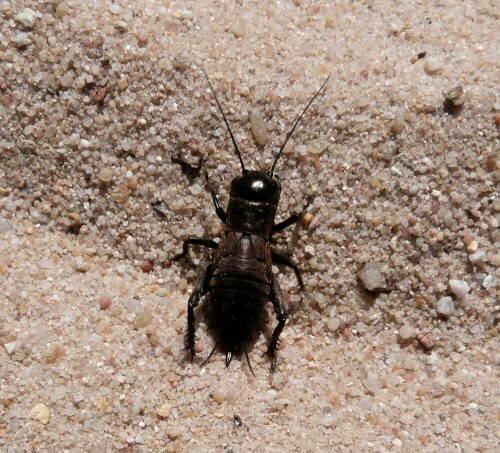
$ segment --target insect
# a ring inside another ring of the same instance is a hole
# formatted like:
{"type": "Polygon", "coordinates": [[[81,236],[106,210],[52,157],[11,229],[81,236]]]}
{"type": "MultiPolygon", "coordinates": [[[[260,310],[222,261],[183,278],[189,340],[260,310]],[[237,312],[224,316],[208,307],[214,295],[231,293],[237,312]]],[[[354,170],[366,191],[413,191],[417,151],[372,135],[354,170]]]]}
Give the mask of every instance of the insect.
{"type": "Polygon", "coordinates": [[[274,171],[286,145],[307,110],[328,82],[330,74],[298,117],[286,137],[269,171],[265,172],[246,169],[235,139],[209,78],[208,83],[227,128],[241,166],[241,175],[232,180],[227,212],[221,205],[213,184],[207,177],[208,185],[217,216],[226,226],[220,244],[208,238],[189,237],[183,241],[183,251],[171,259],[176,262],[187,255],[191,244],[215,249],[213,259],[199,276],[188,302],[187,348],[192,361],[195,355],[195,310],[203,296],[213,310],[214,326],[218,336],[205,364],[220,346],[226,353],[225,364],[229,365],[235,353],[244,353],[250,370],[254,375],[246,347],[261,316],[266,302],[271,301],[278,321],[266,352],[271,359],[271,371],[275,373],[277,365],[276,352],[280,335],[287,321],[287,316],[278,282],[272,271],[272,264],[281,264],[293,269],[300,287],[304,287],[300,272],[296,264],[287,257],[273,251],[270,245],[271,236],[299,221],[309,204],[301,211],[293,214],[279,223],[274,223],[281,192],[281,183],[274,171]]]}

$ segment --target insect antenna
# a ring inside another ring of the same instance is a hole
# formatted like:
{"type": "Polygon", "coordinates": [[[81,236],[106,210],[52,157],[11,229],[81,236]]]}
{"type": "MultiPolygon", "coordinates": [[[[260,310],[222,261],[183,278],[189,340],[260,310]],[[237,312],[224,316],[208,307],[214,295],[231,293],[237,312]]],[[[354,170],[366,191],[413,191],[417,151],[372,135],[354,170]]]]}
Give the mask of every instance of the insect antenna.
{"type": "Polygon", "coordinates": [[[247,171],[245,168],[240,151],[239,150],[235,139],[225,115],[214,89],[210,81],[210,80],[204,71],[203,71],[208,82],[209,87],[212,92],[227,128],[234,146],[236,153],[241,165],[242,171],[242,173],[246,173],[247,171]]]}
{"type": "Polygon", "coordinates": [[[242,347],[243,350],[247,361],[247,363],[251,372],[254,377],[256,376],[252,368],[249,358],[247,350],[245,344],[243,344],[242,347]]]}
{"type": "Polygon", "coordinates": [[[206,364],[210,359],[219,346],[220,344],[220,340],[217,340],[213,348],[206,359],[200,366],[201,367],[205,366],[206,364]]]}
{"type": "Polygon", "coordinates": [[[288,141],[291,137],[296,128],[300,122],[302,118],[310,106],[322,90],[328,81],[331,75],[331,72],[313,97],[306,106],[295,122],[292,128],[286,137],[285,141],[281,147],[277,155],[269,173],[270,176],[273,176],[274,170],[277,163],[282,154],[283,151],[288,141]]]}

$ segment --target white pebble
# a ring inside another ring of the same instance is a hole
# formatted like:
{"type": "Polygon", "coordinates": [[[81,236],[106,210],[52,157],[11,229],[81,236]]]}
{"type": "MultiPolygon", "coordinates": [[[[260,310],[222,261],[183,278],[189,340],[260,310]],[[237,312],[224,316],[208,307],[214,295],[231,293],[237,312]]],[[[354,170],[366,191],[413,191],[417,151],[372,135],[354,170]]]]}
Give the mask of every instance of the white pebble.
{"type": "Polygon", "coordinates": [[[487,275],[483,280],[482,284],[484,288],[488,290],[490,288],[491,288],[493,282],[493,278],[492,275],[487,275]]]}
{"type": "Polygon", "coordinates": [[[469,292],[470,288],[466,282],[462,280],[453,279],[449,279],[449,286],[452,293],[459,299],[460,299],[464,298],[467,293],[469,292]]]}
{"type": "Polygon", "coordinates": [[[443,68],[443,64],[441,60],[435,57],[430,57],[428,58],[427,58],[424,65],[425,71],[429,74],[435,74],[440,72],[443,68]]]}
{"type": "Polygon", "coordinates": [[[327,327],[331,332],[335,332],[340,326],[340,321],[339,319],[335,317],[331,317],[327,322],[327,327]]]}
{"type": "Polygon", "coordinates": [[[82,149],[88,149],[90,147],[90,143],[89,141],[85,139],[81,139],[79,145],[81,150],[82,149]]]}
{"type": "Polygon", "coordinates": [[[151,164],[146,167],[145,172],[147,175],[151,176],[155,174],[157,170],[157,167],[153,164],[151,164]]]}
{"type": "Polygon", "coordinates": [[[412,326],[408,325],[404,325],[400,328],[399,333],[401,339],[405,340],[416,337],[416,332],[414,328],[412,326]]]}
{"type": "Polygon", "coordinates": [[[19,23],[24,27],[30,29],[34,27],[36,19],[36,12],[33,10],[29,8],[25,8],[24,10],[17,15],[15,19],[19,23]]]}
{"type": "Polygon", "coordinates": [[[455,308],[454,303],[452,298],[448,296],[442,298],[438,301],[436,309],[437,313],[443,316],[447,317],[451,316],[455,308]]]}
{"type": "Polygon", "coordinates": [[[368,262],[364,265],[362,269],[358,275],[362,282],[364,286],[368,290],[374,290],[385,286],[385,281],[383,276],[377,264],[368,262]]]}
{"type": "Polygon", "coordinates": [[[483,262],[486,255],[486,252],[483,250],[479,250],[469,255],[469,261],[474,264],[482,263],[483,262]]]}
{"type": "Polygon", "coordinates": [[[50,411],[47,405],[40,403],[42,404],[38,404],[32,408],[28,416],[31,419],[37,420],[43,424],[47,424],[50,420],[50,411]]]}
{"type": "Polygon", "coordinates": [[[32,42],[27,33],[21,32],[16,35],[12,40],[16,47],[21,48],[23,48],[27,46],[32,42]]]}
{"type": "Polygon", "coordinates": [[[4,344],[4,347],[8,354],[12,354],[14,352],[16,344],[16,342],[12,342],[4,344]]]}

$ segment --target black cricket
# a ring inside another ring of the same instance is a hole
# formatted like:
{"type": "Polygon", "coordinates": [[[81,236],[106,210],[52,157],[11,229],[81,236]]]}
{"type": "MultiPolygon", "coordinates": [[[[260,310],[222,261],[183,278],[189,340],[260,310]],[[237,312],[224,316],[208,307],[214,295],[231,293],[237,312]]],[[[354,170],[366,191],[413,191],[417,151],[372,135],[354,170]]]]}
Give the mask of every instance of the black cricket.
{"type": "Polygon", "coordinates": [[[272,272],[272,263],[288,266],[294,271],[300,287],[304,287],[300,272],[296,264],[287,257],[272,251],[270,244],[271,236],[300,220],[308,206],[275,225],[275,219],[281,192],[280,180],[274,173],[276,165],[286,145],[305,113],[329,80],[330,74],[296,120],[279,151],[270,170],[266,172],[247,170],[226,117],[209,79],[208,83],[224,120],[242,168],[242,174],[232,180],[227,212],[221,206],[213,184],[208,179],[208,185],[217,215],[225,225],[225,232],[220,243],[205,238],[189,237],[183,241],[183,251],[171,260],[176,261],[187,255],[189,246],[194,244],[216,249],[213,259],[200,276],[189,299],[188,314],[187,347],[193,361],[195,353],[195,309],[203,295],[214,312],[214,326],[218,336],[214,347],[204,363],[208,361],[214,352],[221,346],[226,352],[226,367],[230,364],[234,354],[244,352],[250,371],[254,374],[250,363],[246,346],[261,316],[266,302],[270,300],[274,307],[278,322],[267,350],[271,360],[271,372],[277,371],[276,351],[280,335],[286,323],[287,316],[278,282],[272,272]]]}

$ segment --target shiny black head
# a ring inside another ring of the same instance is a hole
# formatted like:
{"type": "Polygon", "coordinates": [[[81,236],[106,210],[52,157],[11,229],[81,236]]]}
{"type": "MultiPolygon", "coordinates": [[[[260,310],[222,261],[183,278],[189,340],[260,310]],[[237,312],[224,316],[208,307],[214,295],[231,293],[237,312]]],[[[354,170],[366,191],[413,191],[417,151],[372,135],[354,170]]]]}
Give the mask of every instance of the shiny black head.
{"type": "Polygon", "coordinates": [[[235,178],[231,183],[230,196],[248,201],[267,203],[277,205],[279,201],[281,189],[280,183],[276,177],[271,176],[259,171],[247,171],[241,175],[235,178]]]}

